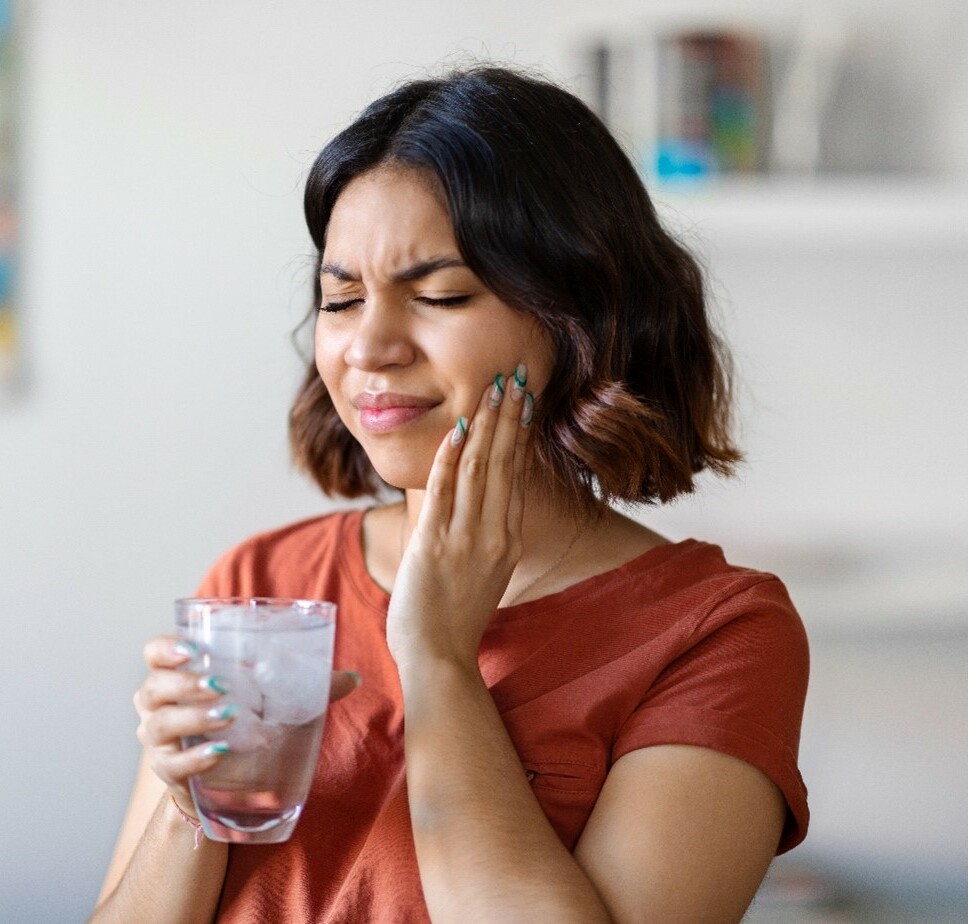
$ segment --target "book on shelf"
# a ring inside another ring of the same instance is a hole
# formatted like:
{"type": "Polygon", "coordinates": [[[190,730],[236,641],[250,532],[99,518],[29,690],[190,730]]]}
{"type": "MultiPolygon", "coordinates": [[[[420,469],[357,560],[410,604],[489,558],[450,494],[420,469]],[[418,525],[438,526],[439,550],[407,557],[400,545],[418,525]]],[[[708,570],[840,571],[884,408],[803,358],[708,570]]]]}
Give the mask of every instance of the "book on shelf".
{"type": "Polygon", "coordinates": [[[765,168],[769,98],[766,69],[766,50],[763,42],[756,36],[726,31],[687,31],[658,38],[656,50],[656,89],[657,119],[653,168],[660,178],[700,176],[709,174],[751,172],[765,168]]]}

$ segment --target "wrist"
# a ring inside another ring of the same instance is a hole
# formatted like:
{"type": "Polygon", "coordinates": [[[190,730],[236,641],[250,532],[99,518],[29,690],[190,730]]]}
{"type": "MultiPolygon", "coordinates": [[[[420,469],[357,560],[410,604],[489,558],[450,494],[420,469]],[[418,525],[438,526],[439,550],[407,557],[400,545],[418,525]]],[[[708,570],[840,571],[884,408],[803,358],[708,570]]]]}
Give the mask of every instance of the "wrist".
{"type": "Polygon", "coordinates": [[[204,838],[204,833],[201,822],[194,813],[186,810],[179,802],[173,793],[169,791],[167,800],[170,804],[171,809],[177,816],[179,825],[190,827],[193,832],[193,849],[198,850],[202,843],[204,838]]]}
{"type": "Polygon", "coordinates": [[[436,649],[420,648],[410,651],[398,658],[397,663],[402,689],[405,701],[420,691],[449,688],[455,686],[475,686],[484,684],[476,655],[472,658],[436,649]]]}

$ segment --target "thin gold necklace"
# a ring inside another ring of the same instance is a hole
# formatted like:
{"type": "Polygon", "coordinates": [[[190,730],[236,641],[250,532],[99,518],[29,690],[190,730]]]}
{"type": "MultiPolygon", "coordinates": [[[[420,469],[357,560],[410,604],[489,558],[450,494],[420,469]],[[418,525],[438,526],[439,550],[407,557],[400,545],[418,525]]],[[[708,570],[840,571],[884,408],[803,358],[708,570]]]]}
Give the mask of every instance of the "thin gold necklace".
{"type": "Polygon", "coordinates": [[[585,525],[583,522],[578,527],[574,536],[561,554],[546,570],[541,573],[513,596],[504,606],[512,606],[533,587],[546,578],[561,565],[573,550],[584,531],[585,525]]]}

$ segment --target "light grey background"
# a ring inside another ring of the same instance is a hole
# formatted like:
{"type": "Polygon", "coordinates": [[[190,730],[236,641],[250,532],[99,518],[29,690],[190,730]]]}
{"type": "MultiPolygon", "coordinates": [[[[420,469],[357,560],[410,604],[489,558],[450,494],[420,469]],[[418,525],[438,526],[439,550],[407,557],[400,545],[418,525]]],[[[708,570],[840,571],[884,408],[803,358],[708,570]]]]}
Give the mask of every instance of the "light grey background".
{"type": "MultiPolygon", "coordinates": [[[[0,696],[4,705],[0,754],[0,919],[19,922],[83,920],[93,904],[121,816],[138,754],[130,696],[142,678],[141,645],[171,624],[171,598],[191,591],[216,555],[248,534],[328,509],[329,504],[289,468],[284,418],[301,369],[288,338],[308,304],[309,242],[301,220],[301,182],[316,150],[364,104],[399,78],[468,54],[532,65],[577,88],[588,84],[582,47],[598,36],[648,29],[635,2],[356,2],[130,4],[109,0],[36,0],[24,9],[23,182],[23,305],[27,374],[21,394],[0,403],[0,590],[6,611],[0,653],[0,696]]],[[[670,219],[708,260],[724,329],[737,350],[749,466],[733,485],[707,483],[696,499],[642,516],[669,534],[719,540],[737,562],[776,568],[788,580],[814,640],[815,674],[804,730],[803,767],[815,811],[812,836],[795,856],[873,887],[939,895],[957,890],[965,864],[964,664],[968,527],[965,342],[968,239],[968,36],[960,2],[848,4],[861,59],[888,60],[877,86],[901,87],[923,109],[914,131],[885,116],[869,130],[892,149],[872,166],[907,164],[921,174],[745,185],[688,193],[656,192],[670,219]]],[[[784,29],[806,3],[738,3],[735,9],[784,29]]],[[[711,4],[658,5],[701,12],[711,4]]]]}

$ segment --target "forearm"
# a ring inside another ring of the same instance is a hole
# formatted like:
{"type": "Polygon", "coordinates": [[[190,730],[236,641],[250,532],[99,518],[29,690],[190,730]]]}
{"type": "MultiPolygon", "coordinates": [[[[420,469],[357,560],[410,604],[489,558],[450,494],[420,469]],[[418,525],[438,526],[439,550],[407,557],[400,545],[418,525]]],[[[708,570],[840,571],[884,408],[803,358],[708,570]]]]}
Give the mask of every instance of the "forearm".
{"type": "Polygon", "coordinates": [[[420,875],[432,919],[436,922],[509,921],[606,922],[610,919],[594,887],[557,836],[534,797],[518,757],[485,684],[476,669],[463,669],[447,661],[424,658],[401,671],[405,706],[407,784],[420,875]]]}
{"type": "Polygon", "coordinates": [[[90,919],[91,924],[138,921],[142,924],[202,924],[213,920],[224,879],[228,855],[227,845],[202,838],[198,849],[194,850],[194,829],[178,814],[167,793],[160,801],[117,887],[99,903],[90,919]]]}

